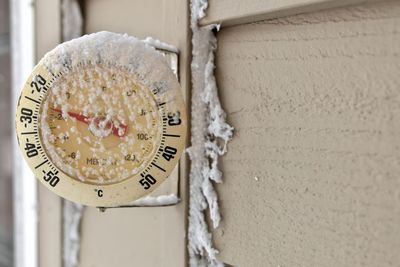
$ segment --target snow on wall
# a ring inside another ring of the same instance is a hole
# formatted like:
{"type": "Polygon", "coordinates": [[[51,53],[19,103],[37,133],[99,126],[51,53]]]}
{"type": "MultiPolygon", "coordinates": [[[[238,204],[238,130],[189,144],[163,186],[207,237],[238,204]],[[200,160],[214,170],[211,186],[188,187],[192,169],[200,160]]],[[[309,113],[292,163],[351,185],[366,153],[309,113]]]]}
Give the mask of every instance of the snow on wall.
{"type": "Polygon", "coordinates": [[[177,204],[179,202],[179,198],[174,194],[169,194],[171,195],[150,196],[146,196],[132,202],[128,204],[134,206],[144,206],[142,207],[151,206],[165,206],[177,204]]]}
{"type": "Polygon", "coordinates": [[[83,19],[81,10],[79,4],[77,0],[62,0],[62,19],[63,41],[67,41],[82,36],[83,19]]]}
{"type": "Polygon", "coordinates": [[[176,53],[179,53],[179,50],[174,46],[160,41],[160,40],[152,38],[153,37],[148,37],[143,40],[142,41],[147,44],[150,45],[159,50],[163,50],[176,53]]]}
{"type": "Polygon", "coordinates": [[[64,223],[63,232],[64,236],[63,243],[63,257],[64,267],[74,267],[78,266],[80,243],[80,227],[83,210],[83,206],[69,201],[65,200],[63,209],[64,223]]]}
{"type": "Polygon", "coordinates": [[[188,242],[188,247],[190,259],[190,266],[224,266],[217,258],[218,251],[213,247],[212,240],[205,217],[205,211],[209,211],[214,228],[218,227],[221,218],[218,205],[217,195],[213,187],[213,182],[220,183],[222,175],[218,168],[218,158],[226,152],[226,146],[233,133],[233,128],[225,122],[225,113],[222,108],[218,96],[216,83],[214,75],[214,53],[217,47],[217,40],[213,32],[219,29],[219,25],[210,25],[203,27],[198,27],[198,20],[205,16],[205,10],[208,4],[206,0],[191,0],[191,7],[192,51],[192,62],[191,66],[192,78],[192,93],[191,112],[192,116],[191,127],[191,147],[187,150],[191,159],[190,182],[190,196],[188,242]]]}

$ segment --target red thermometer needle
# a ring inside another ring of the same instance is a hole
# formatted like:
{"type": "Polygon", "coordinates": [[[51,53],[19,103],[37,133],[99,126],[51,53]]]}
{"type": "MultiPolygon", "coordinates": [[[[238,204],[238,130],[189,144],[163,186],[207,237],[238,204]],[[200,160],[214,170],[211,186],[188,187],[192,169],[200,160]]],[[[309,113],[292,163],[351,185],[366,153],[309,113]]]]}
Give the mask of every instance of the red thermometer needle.
{"type": "MultiPolygon", "coordinates": [[[[112,125],[112,131],[113,135],[120,137],[122,137],[126,135],[128,126],[124,124],[120,123],[117,128],[111,121],[112,125]]],[[[68,112],[68,115],[83,123],[88,124],[92,121],[92,118],[73,112],[68,112]]],[[[59,113],[63,112],[59,109],[52,108],[52,110],[57,112],[59,113]]]]}

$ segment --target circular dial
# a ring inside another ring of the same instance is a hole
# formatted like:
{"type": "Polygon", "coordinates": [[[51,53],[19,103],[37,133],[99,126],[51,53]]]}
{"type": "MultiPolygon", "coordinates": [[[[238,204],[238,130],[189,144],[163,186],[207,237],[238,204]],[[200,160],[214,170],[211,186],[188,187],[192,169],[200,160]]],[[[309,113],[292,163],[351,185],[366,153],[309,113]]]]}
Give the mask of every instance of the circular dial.
{"type": "Polygon", "coordinates": [[[186,113],[178,82],[162,56],[152,48],[132,37],[105,32],[101,32],[76,39],[59,46],[45,56],[34,69],[23,88],[17,109],[16,122],[17,136],[22,153],[38,179],[49,188],[61,196],[73,201],[93,206],[109,206],[125,204],[150,192],[166,179],[177,163],[184,147],[186,132],[186,113]]]}

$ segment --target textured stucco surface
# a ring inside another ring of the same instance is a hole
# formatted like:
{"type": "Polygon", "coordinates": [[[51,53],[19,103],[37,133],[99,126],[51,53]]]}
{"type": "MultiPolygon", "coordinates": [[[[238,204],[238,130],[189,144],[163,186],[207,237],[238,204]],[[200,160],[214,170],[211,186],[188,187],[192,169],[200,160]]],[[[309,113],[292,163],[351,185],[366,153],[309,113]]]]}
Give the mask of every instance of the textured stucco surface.
{"type": "Polygon", "coordinates": [[[400,266],[400,1],[367,4],[318,12],[246,25],[225,28],[218,34],[219,50],[217,54],[217,79],[223,104],[228,114],[228,120],[235,128],[235,137],[229,145],[229,151],[220,164],[224,173],[224,184],[218,187],[223,217],[222,225],[213,235],[222,260],[236,266],[400,266]]]}

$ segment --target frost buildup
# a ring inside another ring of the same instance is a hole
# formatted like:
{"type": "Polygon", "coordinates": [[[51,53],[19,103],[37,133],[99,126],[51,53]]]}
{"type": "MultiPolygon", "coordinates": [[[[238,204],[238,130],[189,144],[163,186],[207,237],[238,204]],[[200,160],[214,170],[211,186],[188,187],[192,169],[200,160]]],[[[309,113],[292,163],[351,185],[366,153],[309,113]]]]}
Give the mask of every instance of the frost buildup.
{"type": "Polygon", "coordinates": [[[208,208],[214,228],[218,227],[220,220],[220,215],[217,196],[213,186],[212,181],[219,183],[222,175],[218,168],[218,158],[226,152],[226,145],[232,136],[233,128],[225,122],[225,114],[218,99],[217,88],[214,73],[214,53],[217,47],[217,39],[213,33],[214,29],[219,29],[219,25],[210,25],[203,27],[198,27],[198,20],[205,16],[205,11],[208,3],[204,0],[191,0],[191,28],[193,33],[192,42],[192,62],[191,66],[192,76],[192,97],[191,146],[188,150],[191,159],[189,225],[188,234],[189,242],[188,246],[191,266],[224,266],[216,257],[218,251],[213,248],[211,234],[205,219],[205,212],[208,208]]]}
{"type": "Polygon", "coordinates": [[[64,215],[64,229],[63,227],[64,235],[64,240],[63,238],[64,246],[64,251],[63,255],[64,259],[64,267],[74,267],[78,266],[79,261],[80,237],[80,229],[81,221],[83,210],[83,206],[69,201],[64,201],[64,207],[63,211],[64,215]]]}
{"type": "Polygon", "coordinates": [[[132,202],[128,204],[134,206],[141,206],[145,207],[149,206],[167,206],[176,204],[179,202],[179,198],[174,194],[169,194],[171,195],[150,196],[146,196],[132,202]]]}

